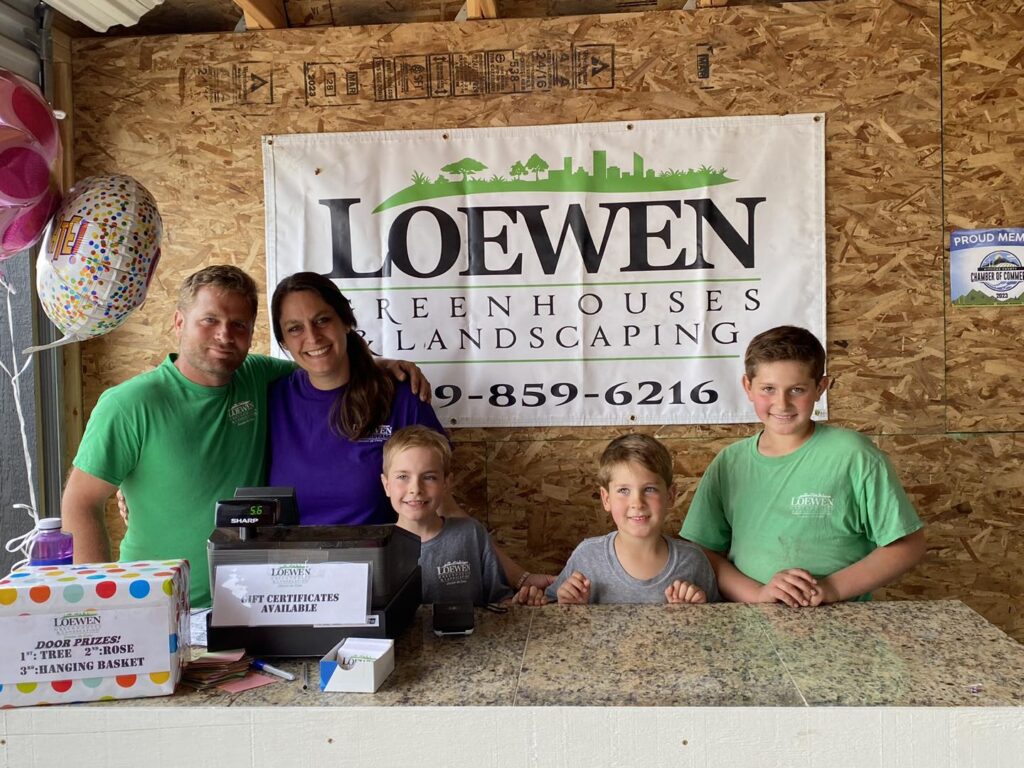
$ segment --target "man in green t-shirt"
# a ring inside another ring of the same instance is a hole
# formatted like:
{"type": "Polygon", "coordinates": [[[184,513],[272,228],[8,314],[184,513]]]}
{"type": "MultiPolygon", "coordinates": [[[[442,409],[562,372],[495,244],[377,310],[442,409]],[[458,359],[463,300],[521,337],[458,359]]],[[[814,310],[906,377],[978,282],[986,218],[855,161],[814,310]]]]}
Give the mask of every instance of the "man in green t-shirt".
{"type": "MultiPolygon", "coordinates": [[[[104,504],[120,486],[132,519],[119,553],[122,561],[187,558],[191,565],[191,603],[195,608],[210,605],[206,544],[212,530],[215,501],[233,497],[236,487],[261,485],[264,481],[267,434],[267,384],[293,370],[292,363],[249,353],[258,304],[255,282],[237,267],[217,265],[205,268],[184,280],[173,322],[180,349],[156,368],[105,391],[92,412],[62,498],[63,527],[74,535],[75,562],[106,562],[112,555],[104,520],[104,504]]],[[[421,379],[414,365],[397,361],[383,361],[398,379],[410,374],[414,391],[419,391],[421,379]]]]}

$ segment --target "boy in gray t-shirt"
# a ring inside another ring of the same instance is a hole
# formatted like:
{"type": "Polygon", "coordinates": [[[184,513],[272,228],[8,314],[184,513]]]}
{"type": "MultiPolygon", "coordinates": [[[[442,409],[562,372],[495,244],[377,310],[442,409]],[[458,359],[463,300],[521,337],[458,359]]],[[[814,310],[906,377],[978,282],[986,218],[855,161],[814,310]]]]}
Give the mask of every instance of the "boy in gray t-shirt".
{"type": "Polygon", "coordinates": [[[451,481],[451,449],[444,436],[426,427],[418,425],[404,428],[394,433],[384,446],[382,483],[398,518],[397,526],[421,537],[422,603],[471,603],[481,607],[511,597],[512,591],[507,583],[486,529],[473,518],[443,517],[437,514],[451,481]]]}
{"type": "Polygon", "coordinates": [[[650,578],[636,578],[625,569],[617,553],[617,541],[622,544],[620,531],[614,531],[600,537],[588,538],[576,547],[563,570],[546,594],[549,600],[558,599],[559,603],[584,602],[595,604],[681,602],[702,603],[719,599],[713,570],[707,557],[700,548],[684,540],[660,536],[668,550],[668,560],[662,569],[650,578]],[[590,592],[587,600],[580,599],[579,583],[562,589],[576,573],[583,576],[582,585],[590,592]]]}
{"type": "Polygon", "coordinates": [[[662,523],[675,498],[671,457],[663,445],[649,435],[631,434],[614,439],[603,452],[598,473],[602,503],[618,529],[604,536],[587,539],[577,546],[556,581],[543,594],[535,588],[524,588],[517,596],[517,602],[537,605],[555,599],[561,604],[614,603],[702,603],[719,600],[714,573],[706,556],[700,548],[685,541],[668,538],[662,534],[662,523]]]}

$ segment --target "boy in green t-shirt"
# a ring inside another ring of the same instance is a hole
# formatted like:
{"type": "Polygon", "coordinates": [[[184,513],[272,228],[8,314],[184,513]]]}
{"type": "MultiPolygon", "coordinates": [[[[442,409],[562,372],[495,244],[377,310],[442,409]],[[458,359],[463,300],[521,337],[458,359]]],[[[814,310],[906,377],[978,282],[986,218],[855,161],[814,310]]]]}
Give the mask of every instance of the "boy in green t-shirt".
{"type": "Polygon", "coordinates": [[[764,427],[757,435],[734,443],[720,452],[702,478],[679,535],[704,547],[714,568],[722,595],[736,602],[782,602],[794,608],[855,599],[869,600],[871,591],[895,580],[920,560],[926,550],[922,524],[885,454],[862,434],[811,421],[814,406],[828,386],[824,350],[815,335],[801,328],[783,325],[760,334],[751,341],[745,353],[744,389],[764,427]]]}

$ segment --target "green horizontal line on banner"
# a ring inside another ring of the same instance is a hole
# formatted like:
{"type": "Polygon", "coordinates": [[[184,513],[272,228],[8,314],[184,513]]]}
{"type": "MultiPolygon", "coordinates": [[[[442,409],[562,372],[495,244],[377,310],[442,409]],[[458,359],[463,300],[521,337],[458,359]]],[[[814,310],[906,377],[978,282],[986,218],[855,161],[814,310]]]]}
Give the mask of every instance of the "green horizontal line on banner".
{"type": "Polygon", "coordinates": [[[521,288],[531,289],[539,288],[582,287],[621,286],[626,285],[632,286],[655,285],[686,285],[695,284],[761,282],[761,278],[719,278],[715,279],[687,280],[643,281],[626,281],[595,283],[555,283],[533,284],[485,285],[406,286],[344,287],[342,292],[393,291],[436,290],[478,290],[482,289],[495,290],[521,288]]]}
{"type": "Polygon", "coordinates": [[[701,360],[724,359],[739,359],[741,355],[697,355],[693,356],[648,356],[593,358],[542,358],[467,360],[417,361],[418,366],[437,364],[466,365],[473,364],[528,363],[588,362],[639,361],[662,360],[701,360]]]}

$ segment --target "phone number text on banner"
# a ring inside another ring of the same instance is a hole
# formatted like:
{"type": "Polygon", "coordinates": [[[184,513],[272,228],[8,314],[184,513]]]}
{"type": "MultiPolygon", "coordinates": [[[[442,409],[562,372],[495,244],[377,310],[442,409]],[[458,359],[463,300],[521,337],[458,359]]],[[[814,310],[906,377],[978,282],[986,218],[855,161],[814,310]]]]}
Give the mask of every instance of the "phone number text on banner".
{"type": "MultiPolygon", "coordinates": [[[[268,286],[295,272],[308,270],[331,276],[351,301],[361,331],[374,353],[417,361],[435,386],[435,407],[444,424],[466,426],[727,423],[755,420],[740,384],[744,346],[760,331],[783,323],[806,326],[824,341],[824,122],[820,114],[488,129],[276,136],[264,139],[264,160],[267,210],[268,286]]],[[[815,416],[826,416],[824,397],[815,416]]]]}

